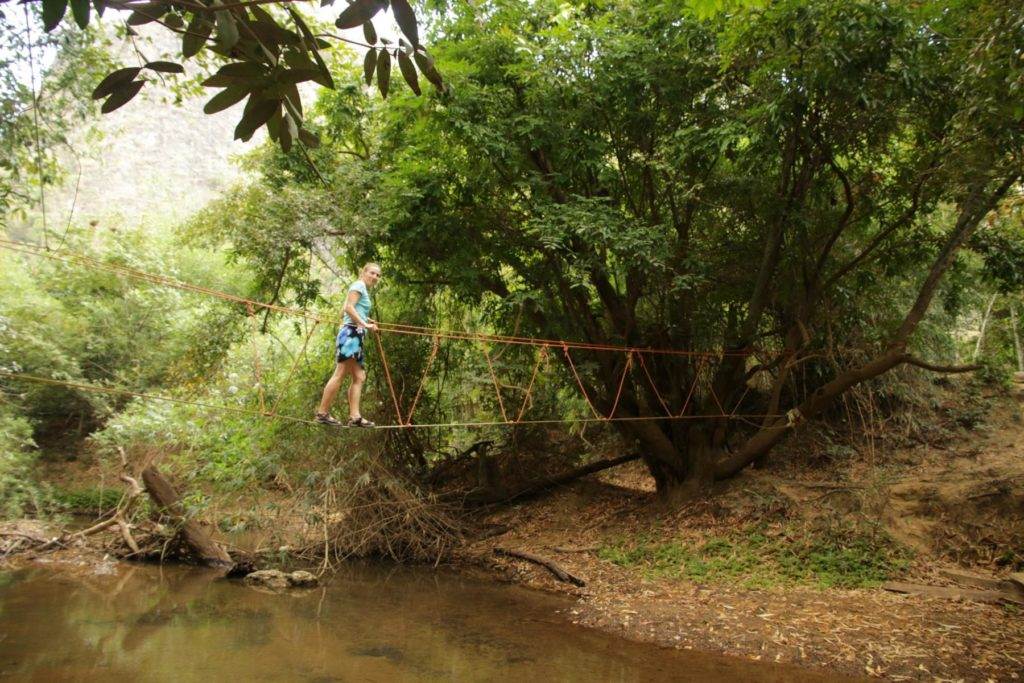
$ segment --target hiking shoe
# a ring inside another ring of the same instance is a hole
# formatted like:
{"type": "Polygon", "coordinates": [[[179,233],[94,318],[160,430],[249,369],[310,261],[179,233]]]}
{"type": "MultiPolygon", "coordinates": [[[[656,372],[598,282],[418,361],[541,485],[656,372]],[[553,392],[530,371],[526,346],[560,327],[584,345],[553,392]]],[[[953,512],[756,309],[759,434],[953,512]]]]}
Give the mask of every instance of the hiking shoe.
{"type": "Polygon", "coordinates": [[[351,427],[372,428],[376,426],[374,422],[367,420],[361,416],[356,418],[351,418],[348,423],[348,426],[351,427]]]}
{"type": "Polygon", "coordinates": [[[333,417],[328,413],[316,413],[315,417],[315,421],[318,423],[333,426],[343,426],[343,423],[333,417]]]}

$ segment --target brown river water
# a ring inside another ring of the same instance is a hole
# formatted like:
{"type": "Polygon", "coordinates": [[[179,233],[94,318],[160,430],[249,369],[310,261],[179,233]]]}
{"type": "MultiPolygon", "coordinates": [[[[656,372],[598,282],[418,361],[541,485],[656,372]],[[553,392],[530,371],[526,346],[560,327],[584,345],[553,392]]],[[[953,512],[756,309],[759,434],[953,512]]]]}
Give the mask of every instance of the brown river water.
{"type": "Polygon", "coordinates": [[[279,593],[260,591],[196,568],[105,563],[91,566],[48,565],[0,571],[0,678],[7,680],[48,681],[198,681],[203,680],[404,681],[829,681],[815,672],[635,643],[570,624],[572,601],[522,588],[469,579],[447,571],[374,565],[346,565],[317,589],[279,593]]]}

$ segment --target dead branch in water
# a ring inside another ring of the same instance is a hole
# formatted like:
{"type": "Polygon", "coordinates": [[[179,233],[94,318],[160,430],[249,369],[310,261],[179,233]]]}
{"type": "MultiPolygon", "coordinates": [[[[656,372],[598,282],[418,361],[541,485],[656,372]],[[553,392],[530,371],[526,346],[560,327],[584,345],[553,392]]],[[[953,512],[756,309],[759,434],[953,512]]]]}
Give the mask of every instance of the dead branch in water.
{"type": "MultiPolygon", "coordinates": [[[[84,530],[72,533],[64,533],[42,544],[35,549],[41,552],[58,547],[64,547],[75,541],[80,540],[116,525],[120,528],[120,532],[127,542],[131,537],[130,526],[126,520],[126,516],[143,490],[136,480],[128,473],[129,465],[123,448],[117,447],[121,460],[123,471],[119,476],[120,480],[125,483],[128,488],[126,492],[111,515],[105,519],[84,530]]],[[[138,551],[133,539],[129,546],[138,551]]]]}
{"type": "Polygon", "coordinates": [[[197,522],[186,517],[180,501],[180,496],[171,484],[153,464],[142,471],[143,482],[147,491],[161,513],[169,517],[175,524],[185,542],[203,564],[213,567],[230,567],[234,562],[226,551],[214,541],[211,537],[197,522]]]}
{"type": "Polygon", "coordinates": [[[586,585],[585,581],[573,575],[568,572],[555,562],[531,553],[497,547],[492,550],[496,555],[505,556],[521,559],[544,567],[548,570],[561,581],[581,587],[586,585]]]}

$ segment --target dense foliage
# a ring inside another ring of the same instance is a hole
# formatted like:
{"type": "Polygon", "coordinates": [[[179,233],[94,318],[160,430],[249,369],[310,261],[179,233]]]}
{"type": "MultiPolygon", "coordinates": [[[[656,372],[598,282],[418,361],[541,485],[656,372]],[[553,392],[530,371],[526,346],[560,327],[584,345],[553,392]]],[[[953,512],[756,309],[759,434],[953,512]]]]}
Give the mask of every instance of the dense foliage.
{"type": "MultiPolygon", "coordinates": [[[[384,321],[621,345],[702,351],[708,357],[635,355],[573,351],[580,382],[599,410],[627,418],[678,415],[684,419],[616,422],[618,434],[638,449],[662,490],[700,490],[763,457],[804,420],[827,414],[843,393],[904,365],[956,364],[984,351],[1004,374],[1012,365],[1024,260],[1019,182],[1024,148],[1024,11],[996,1],[970,0],[944,5],[806,0],[731,4],[729,13],[699,13],[675,3],[606,2],[565,4],[503,0],[469,6],[430,4],[431,49],[449,87],[419,95],[395,82],[386,101],[360,86],[364,66],[339,53],[323,62],[337,88],[321,91],[302,123],[319,147],[267,145],[244,160],[253,177],[198,213],[177,237],[72,234],[71,248],[266,301],[335,314],[340,291],[366,259],[381,261],[386,276],[374,314],[384,321]],[[964,336],[983,318],[1000,318],[981,342],[964,336]],[[766,417],[723,420],[721,410],[766,417]]],[[[308,415],[331,365],[332,329],[210,302],[52,263],[41,267],[22,259],[7,261],[12,277],[0,293],[0,366],[35,374],[184,396],[209,404],[256,408],[260,395],[291,415],[308,415]],[[254,348],[263,372],[253,377],[254,348]]],[[[4,453],[21,454],[32,424],[37,438],[75,420],[102,446],[142,444],[173,455],[191,475],[230,488],[276,480],[283,470],[308,483],[331,481],[357,453],[383,451],[408,472],[424,478],[453,451],[505,430],[390,433],[370,445],[348,434],[332,439],[305,427],[219,414],[202,408],[153,404],[4,381],[4,453]]],[[[501,394],[490,388],[490,368],[477,347],[447,343],[427,377],[420,421],[482,421],[523,400],[535,365],[541,366],[530,415],[572,420],[589,414],[564,353],[555,347],[545,361],[529,348],[491,348],[501,394]]],[[[430,339],[384,338],[404,405],[414,393],[431,353],[430,339]]],[[[371,359],[370,414],[390,414],[380,366],[371,359]]],[[[543,444],[547,433],[517,430],[519,443],[543,444]]]]}
{"type": "MultiPolygon", "coordinates": [[[[645,346],[744,352],[700,367],[686,358],[649,360],[657,394],[634,366],[619,415],[654,416],[663,397],[674,414],[685,408],[692,421],[623,423],[621,431],[640,442],[648,464],[661,485],[729,476],[769,450],[803,419],[822,414],[843,391],[902,364],[923,362],[907,349],[926,352],[915,336],[945,276],[970,240],[1010,239],[1020,219],[1013,189],[1021,171],[1021,13],[1001,3],[965,2],[946,9],[898,4],[793,1],[699,22],[670,3],[555,4],[503,2],[440,17],[435,51],[454,87],[446,99],[395,98],[383,107],[350,93],[328,94],[321,107],[334,144],[317,159],[328,186],[364,194],[342,230],[367,255],[376,254],[398,281],[445,293],[489,312],[494,325],[547,337],[645,346]],[[714,417],[741,407],[746,412],[787,415],[751,425],[714,417]],[[999,206],[1004,218],[979,229],[985,216],[999,206]],[[698,401],[685,400],[696,378],[698,401]],[[747,391],[758,380],[767,392],[747,391]]],[[[624,355],[593,354],[580,360],[588,393],[605,412],[613,403],[624,355]]]]}

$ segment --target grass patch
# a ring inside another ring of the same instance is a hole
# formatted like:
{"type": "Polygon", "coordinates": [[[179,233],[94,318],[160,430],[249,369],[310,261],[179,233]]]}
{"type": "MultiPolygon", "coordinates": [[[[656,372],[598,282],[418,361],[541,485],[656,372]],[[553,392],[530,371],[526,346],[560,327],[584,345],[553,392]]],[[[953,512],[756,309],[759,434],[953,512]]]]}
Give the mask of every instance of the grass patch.
{"type": "Polygon", "coordinates": [[[91,514],[107,511],[117,506],[123,494],[123,490],[119,488],[98,488],[66,489],[55,487],[51,490],[50,499],[55,511],[68,513],[91,514]]]}
{"type": "Polygon", "coordinates": [[[883,533],[844,526],[809,531],[792,525],[770,533],[764,528],[712,538],[700,543],[688,543],[680,541],[654,542],[642,539],[632,543],[616,543],[601,548],[598,553],[601,558],[621,566],[636,568],[649,577],[679,577],[703,583],[728,583],[751,587],[764,587],[776,585],[812,585],[820,587],[862,588],[876,586],[905,570],[909,562],[910,554],[883,533]]]}

